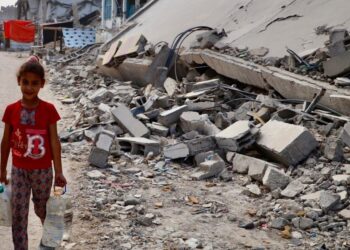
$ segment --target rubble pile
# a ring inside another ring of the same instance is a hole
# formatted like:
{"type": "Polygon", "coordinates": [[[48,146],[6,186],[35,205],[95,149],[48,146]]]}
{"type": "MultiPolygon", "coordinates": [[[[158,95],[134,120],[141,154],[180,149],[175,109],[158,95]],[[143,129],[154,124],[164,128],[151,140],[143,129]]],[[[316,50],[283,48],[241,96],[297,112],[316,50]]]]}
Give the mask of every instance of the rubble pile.
{"type": "MultiPolygon", "coordinates": [[[[349,148],[349,119],[334,114],[326,118],[311,112],[314,108],[321,112],[329,112],[314,104],[286,102],[273,93],[269,93],[239,84],[208,70],[188,70],[181,82],[176,82],[168,70],[163,76],[145,84],[138,82],[125,82],[99,75],[92,63],[94,56],[93,52],[67,64],[53,65],[50,70],[52,87],[61,94],[62,102],[72,108],[75,118],[73,122],[60,136],[63,143],[63,153],[78,161],[88,160],[91,166],[82,170],[81,185],[84,208],[79,219],[103,223],[103,239],[98,242],[99,247],[131,249],[145,247],[149,249],[180,248],[229,249],[233,240],[215,240],[215,234],[207,229],[190,232],[187,228],[200,216],[200,221],[206,220],[206,229],[213,224],[233,224],[238,229],[263,231],[278,230],[281,237],[289,240],[284,246],[326,249],[347,249],[350,245],[348,238],[350,213],[348,198],[348,185],[350,181],[349,148]],[[242,212],[243,207],[233,205],[235,198],[245,204],[255,204],[252,208],[242,212]],[[176,219],[183,220],[180,228],[176,219]]],[[[148,61],[148,65],[154,65],[164,47],[152,54],[157,48],[146,44],[143,38],[140,51],[140,40],[134,40],[136,53],[130,53],[129,48],[118,54],[124,58],[107,59],[104,64],[123,65],[128,59],[148,61]]],[[[266,55],[266,50],[262,49],[249,54],[266,55]]],[[[200,47],[212,44],[201,39],[200,47]]],[[[261,241],[259,247],[264,247],[261,241]]]]}
{"type": "MultiPolygon", "coordinates": [[[[311,49],[297,53],[290,49],[286,50],[289,55],[282,58],[268,56],[269,49],[265,47],[250,49],[246,47],[239,48],[235,47],[234,48],[222,42],[219,35],[207,34],[206,39],[214,42],[205,44],[208,46],[198,46],[195,42],[192,46],[192,49],[211,49],[220,53],[240,58],[265,66],[273,66],[298,74],[307,75],[313,79],[327,82],[342,87],[346,87],[350,85],[350,80],[347,76],[350,74],[349,55],[349,42],[350,40],[348,31],[344,29],[335,29],[331,30],[328,30],[329,40],[325,43],[325,47],[319,48],[311,49]],[[213,35],[216,40],[212,37],[213,35]]],[[[200,35],[197,40],[203,39],[200,35]]]]}

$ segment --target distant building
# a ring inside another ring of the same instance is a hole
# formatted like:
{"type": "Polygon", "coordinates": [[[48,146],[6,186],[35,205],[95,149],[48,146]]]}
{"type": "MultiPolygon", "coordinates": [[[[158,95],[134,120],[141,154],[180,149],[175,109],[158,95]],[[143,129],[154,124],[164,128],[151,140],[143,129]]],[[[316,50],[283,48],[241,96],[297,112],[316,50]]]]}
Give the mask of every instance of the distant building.
{"type": "Polygon", "coordinates": [[[114,29],[120,27],[123,22],[130,17],[151,0],[102,0],[102,20],[101,25],[102,29],[114,29]]]}
{"type": "MultiPolygon", "coordinates": [[[[81,18],[97,10],[101,11],[101,4],[100,0],[18,0],[17,4],[18,3],[26,1],[28,3],[29,7],[26,14],[27,19],[33,20],[38,23],[55,22],[60,22],[65,21],[72,20],[74,15],[73,10],[74,6],[76,6],[77,14],[77,18],[81,18]]],[[[21,16],[20,19],[26,19],[25,14],[21,12],[21,16]]]]}
{"type": "Polygon", "coordinates": [[[5,20],[12,19],[16,19],[17,17],[17,8],[14,6],[8,6],[6,7],[1,7],[0,10],[0,23],[1,23],[5,20]]]}

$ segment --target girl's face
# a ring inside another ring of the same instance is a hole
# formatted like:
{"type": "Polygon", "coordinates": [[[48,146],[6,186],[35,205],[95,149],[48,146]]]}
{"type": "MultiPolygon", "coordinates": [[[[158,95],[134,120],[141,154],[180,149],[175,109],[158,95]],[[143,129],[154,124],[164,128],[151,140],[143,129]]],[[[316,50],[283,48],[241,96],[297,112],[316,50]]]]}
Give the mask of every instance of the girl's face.
{"type": "Polygon", "coordinates": [[[27,100],[28,101],[33,101],[37,99],[40,89],[43,88],[44,84],[45,84],[45,80],[43,79],[38,75],[34,73],[29,72],[25,72],[20,76],[18,80],[18,84],[20,87],[22,93],[23,99],[27,100]]]}

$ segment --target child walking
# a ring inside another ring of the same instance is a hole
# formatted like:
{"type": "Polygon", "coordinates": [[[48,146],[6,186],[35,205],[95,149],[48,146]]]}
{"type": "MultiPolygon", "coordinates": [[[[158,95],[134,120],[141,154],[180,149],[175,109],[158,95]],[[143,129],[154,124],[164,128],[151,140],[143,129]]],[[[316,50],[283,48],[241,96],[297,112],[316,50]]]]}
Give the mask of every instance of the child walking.
{"type": "Polygon", "coordinates": [[[1,160],[0,183],[8,183],[6,167],[10,151],[12,149],[12,163],[11,178],[12,196],[11,200],[12,208],[12,233],[15,250],[28,250],[28,239],[27,230],[30,195],[32,191],[32,199],[36,215],[44,222],[46,214],[46,204],[50,196],[53,180],[52,161],[54,168],[54,186],[64,187],[67,183],[62,171],[61,154],[61,147],[57,133],[57,121],[61,118],[53,105],[40,99],[38,95],[45,82],[45,72],[43,67],[39,62],[39,58],[33,56],[19,68],[17,75],[17,81],[23,97],[18,101],[7,106],[2,120],[5,124],[3,136],[1,144],[1,160]]]}

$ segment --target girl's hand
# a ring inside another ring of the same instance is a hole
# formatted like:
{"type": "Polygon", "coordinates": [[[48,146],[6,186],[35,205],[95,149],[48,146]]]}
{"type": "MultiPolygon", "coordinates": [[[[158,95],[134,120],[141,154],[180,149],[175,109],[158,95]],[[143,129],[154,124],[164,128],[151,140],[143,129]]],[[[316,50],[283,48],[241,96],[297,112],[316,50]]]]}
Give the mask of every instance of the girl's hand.
{"type": "Polygon", "coordinates": [[[7,178],[7,172],[6,171],[4,172],[0,172],[0,183],[4,183],[6,186],[9,182],[7,178]]]}
{"type": "Polygon", "coordinates": [[[66,179],[62,173],[60,174],[55,174],[55,178],[54,185],[59,187],[63,187],[66,186],[67,182],[66,179]]]}

